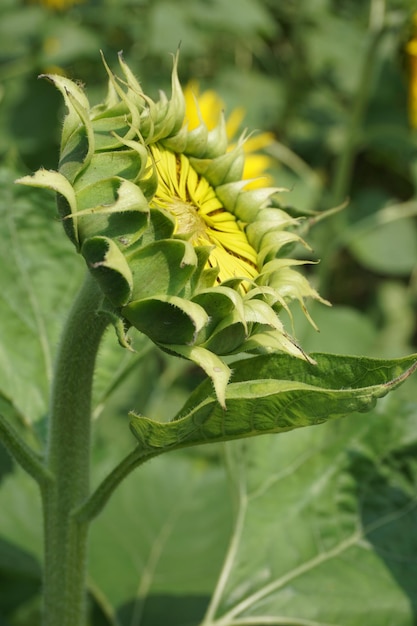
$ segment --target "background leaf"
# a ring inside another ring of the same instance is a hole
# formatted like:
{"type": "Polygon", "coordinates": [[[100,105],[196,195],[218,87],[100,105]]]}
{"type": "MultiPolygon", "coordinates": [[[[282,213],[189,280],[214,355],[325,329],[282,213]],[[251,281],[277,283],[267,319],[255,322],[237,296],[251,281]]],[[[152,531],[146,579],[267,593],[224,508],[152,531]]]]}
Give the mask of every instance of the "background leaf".
{"type": "MultiPolygon", "coordinates": [[[[162,458],[130,476],[121,486],[99,518],[92,525],[89,558],[90,589],[97,604],[93,614],[102,621],[107,613],[109,624],[118,623],[124,625],[164,622],[179,626],[189,620],[199,620],[207,605],[219,570],[232,525],[230,490],[223,468],[218,463],[220,450],[213,450],[207,455],[184,455],[180,453],[162,458]]],[[[10,603],[14,594],[23,601],[25,594],[39,592],[39,564],[42,559],[42,521],[37,486],[17,467],[14,473],[6,478],[0,493],[0,538],[0,574],[8,584],[10,603]]],[[[108,440],[107,456],[96,456],[95,471],[98,476],[106,473],[120,453],[120,439],[118,446],[111,445],[115,437],[108,440]]]]}
{"type": "Polygon", "coordinates": [[[358,234],[352,242],[350,247],[359,260],[369,269],[383,272],[388,275],[408,275],[416,265],[417,251],[417,229],[414,219],[404,219],[381,226],[370,232],[362,234],[358,234]]]}
{"type": "MultiPolygon", "coordinates": [[[[235,106],[244,107],[247,113],[241,128],[271,130],[279,141],[267,151],[273,158],[270,169],[277,186],[291,189],[278,200],[299,215],[303,208],[320,211],[335,204],[333,191],[352,137],[355,141],[341,196],[350,202],[341,215],[321,221],[305,236],[321,263],[306,268],[316,288],[334,304],[332,311],[313,305],[310,310],[322,333],[316,334],[295,311],[295,335],[305,350],[393,357],[416,352],[415,218],[408,214],[409,232],[391,225],[363,240],[357,234],[394,204],[403,218],[410,202],[415,202],[417,178],[416,139],[407,115],[409,64],[403,48],[412,31],[410,0],[392,0],[388,3],[322,0],[303,2],[249,0],[239,3],[239,16],[230,0],[219,0],[212,6],[201,0],[137,2],[129,0],[86,0],[57,13],[47,6],[15,0],[2,0],[0,27],[0,154],[4,167],[1,174],[0,283],[0,315],[7,331],[0,334],[0,410],[22,429],[31,444],[42,438],[47,397],[47,358],[52,363],[60,328],[84,269],[66,240],[49,195],[13,186],[13,180],[40,167],[56,168],[62,110],[60,95],[36,75],[57,70],[88,85],[90,100],[101,101],[105,89],[98,49],[115,68],[119,49],[152,97],[164,86],[169,94],[171,56],[182,39],[180,73],[183,84],[192,78],[220,93],[228,116],[235,106]],[[364,93],[357,90],[371,27],[382,30],[364,93]],[[22,269],[31,275],[35,293],[30,296],[22,279],[22,269]],[[359,100],[364,113],[351,122],[359,100]],[[64,273],[49,274],[57,260],[64,273]]],[[[180,452],[156,460],[143,471],[131,476],[92,527],[93,554],[90,569],[98,574],[93,625],[148,626],[177,622],[178,626],[200,624],[228,534],[239,544],[215,602],[217,620],[276,575],[280,579],[320,548],[329,550],[358,524],[370,526],[373,519],[393,519],[346,553],[295,579],[246,609],[242,623],[304,624],[330,619],[339,626],[414,626],[417,613],[413,583],[417,579],[413,512],[400,516],[412,499],[415,411],[405,403],[416,399],[415,378],[395,393],[404,398],[402,408],[384,399],[378,403],[378,412],[274,437],[256,438],[231,448],[229,470],[250,496],[247,510],[239,509],[242,529],[225,510],[230,506],[216,446],[199,447],[197,456],[180,452]],[[172,494],[181,494],[189,479],[192,483],[179,518],[187,538],[178,525],[171,535],[182,551],[167,539],[143,603],[134,604],[141,571],[175,503],[172,494]],[[141,498],[145,492],[154,527],[146,530],[141,498]],[[193,578],[197,571],[202,583],[191,580],[189,594],[182,554],[193,578]],[[187,541],[200,560],[193,564],[187,541]],[[176,586],[177,569],[181,570],[182,590],[176,586]],[[206,473],[209,509],[204,504],[206,473]],[[205,551],[195,543],[204,536],[205,551]],[[282,478],[269,485],[268,476],[282,478]]],[[[133,445],[127,426],[129,410],[164,420],[176,413],[201,379],[196,368],[154,352],[134,338],[139,354],[131,355],[115,346],[113,332],[108,332],[99,357],[95,394],[94,448],[95,482],[133,445]]],[[[41,559],[41,524],[37,489],[1,455],[0,537],[20,553],[41,559]]],[[[7,599],[0,606],[0,624],[32,626],[41,620],[28,604],[4,618],[7,599]]],[[[12,558],[2,561],[2,576],[11,593],[22,594],[12,558]]]]}
{"type": "Polygon", "coordinates": [[[230,495],[223,469],[219,466],[213,454],[205,457],[173,455],[170,459],[162,458],[130,476],[116,493],[103,513],[93,525],[91,545],[91,575],[95,584],[117,610],[123,624],[157,623],[158,599],[165,617],[170,613],[169,624],[187,623],[184,614],[200,616],[207,605],[222,559],[231,527],[231,506],[230,495]]]}
{"type": "MultiPolygon", "coordinates": [[[[3,398],[2,412],[9,416],[27,437],[35,438],[42,435],[46,416],[53,365],[60,334],[74,297],[80,286],[86,269],[84,262],[68,240],[57,217],[53,195],[39,190],[33,191],[12,184],[17,174],[13,169],[3,168],[0,172],[0,219],[3,226],[0,230],[0,315],[2,322],[0,329],[0,394],[3,398]]],[[[132,343],[139,354],[133,355],[119,346],[113,332],[109,330],[106,335],[98,363],[95,384],[95,404],[101,404],[114,386],[119,384],[138,360],[138,356],[146,349],[146,341],[136,335],[132,343]]]]}
{"type": "Polygon", "coordinates": [[[234,531],[213,602],[203,625],[220,624],[324,624],[354,626],[359,624],[409,626],[414,623],[417,606],[416,588],[412,582],[417,574],[417,540],[412,528],[416,525],[416,446],[417,406],[402,407],[393,400],[363,422],[361,417],[329,423],[319,428],[305,429],[274,438],[256,438],[254,445],[234,444],[230,449],[230,461],[239,505],[234,531]]]}
{"type": "MultiPolygon", "coordinates": [[[[268,624],[325,624],[354,626],[358,624],[412,626],[417,608],[415,581],[417,570],[417,545],[415,540],[417,467],[416,462],[417,406],[403,403],[396,395],[380,402],[379,409],[366,417],[358,416],[313,428],[226,445],[229,482],[218,462],[218,447],[209,447],[210,455],[176,453],[159,458],[127,479],[91,530],[90,571],[95,592],[109,605],[122,626],[152,626],[156,623],[200,624],[217,578],[217,589],[204,625],[268,624]],[[229,537],[230,541],[220,577],[221,561],[229,537]]],[[[32,554],[40,549],[41,520],[36,512],[37,488],[20,472],[7,479],[0,493],[0,531],[5,540],[21,545],[32,554]]],[[[111,461],[108,457],[99,464],[101,473],[111,461]]]]}
{"type": "Polygon", "coordinates": [[[0,253],[0,278],[2,287],[0,295],[0,314],[2,321],[0,332],[0,391],[13,405],[23,421],[30,424],[45,417],[55,350],[61,326],[83,273],[82,265],[63,234],[61,225],[55,218],[53,197],[42,193],[22,192],[17,187],[12,187],[15,172],[3,168],[2,173],[2,189],[0,201],[0,218],[2,223],[0,253]]]}

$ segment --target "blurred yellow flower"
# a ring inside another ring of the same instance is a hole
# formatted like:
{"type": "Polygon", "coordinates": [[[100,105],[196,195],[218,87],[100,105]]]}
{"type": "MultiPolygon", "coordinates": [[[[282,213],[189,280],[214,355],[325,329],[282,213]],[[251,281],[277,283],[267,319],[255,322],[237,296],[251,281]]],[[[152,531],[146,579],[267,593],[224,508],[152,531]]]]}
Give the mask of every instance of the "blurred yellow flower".
{"type": "Polygon", "coordinates": [[[410,124],[413,128],[417,128],[417,12],[413,15],[412,22],[412,35],[405,47],[405,51],[407,55],[408,67],[408,72],[409,76],[408,81],[408,111],[410,124]]]}
{"type": "MultiPolygon", "coordinates": [[[[189,131],[197,128],[202,120],[210,131],[216,128],[225,109],[224,103],[214,90],[207,90],[201,93],[197,81],[190,81],[184,89],[186,108],[186,117],[189,131]]],[[[259,152],[274,143],[274,135],[269,132],[263,132],[256,135],[251,136],[244,142],[243,147],[245,154],[245,162],[243,174],[243,179],[247,180],[254,179],[261,179],[250,183],[246,188],[264,187],[273,184],[273,179],[267,172],[274,162],[272,158],[259,152]]],[[[234,146],[233,142],[237,139],[240,128],[245,115],[244,107],[236,107],[226,119],[226,130],[231,150],[234,146]]]]}
{"type": "Polygon", "coordinates": [[[85,2],[85,0],[28,0],[32,4],[39,4],[50,10],[63,11],[68,9],[77,4],[85,2]]]}

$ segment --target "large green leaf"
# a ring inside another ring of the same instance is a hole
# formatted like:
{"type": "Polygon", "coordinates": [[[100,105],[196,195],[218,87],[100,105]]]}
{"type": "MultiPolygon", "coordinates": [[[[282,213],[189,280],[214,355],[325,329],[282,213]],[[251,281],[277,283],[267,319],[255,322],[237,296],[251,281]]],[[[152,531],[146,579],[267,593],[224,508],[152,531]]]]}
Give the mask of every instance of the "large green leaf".
{"type": "MultiPolygon", "coordinates": [[[[15,546],[35,559],[40,560],[42,553],[42,522],[40,496],[38,486],[23,470],[15,466],[14,471],[6,476],[2,482],[0,492],[0,541],[15,546]]],[[[10,562],[10,570],[12,570],[13,562],[10,562]]],[[[30,566],[28,571],[32,571],[34,567],[30,566]]],[[[2,566],[6,571],[6,565],[2,566]]]]}
{"type": "MultiPolygon", "coordinates": [[[[190,616],[198,620],[208,603],[232,528],[232,502],[224,471],[218,463],[219,451],[212,449],[209,455],[169,455],[143,467],[123,482],[103,512],[93,524],[90,533],[89,568],[89,586],[95,602],[93,626],[112,624],[128,625],[164,610],[164,617],[161,622],[156,619],[153,623],[169,623],[166,611],[175,613],[172,624],[186,623],[190,616]]],[[[36,484],[18,467],[3,478],[0,490],[0,549],[2,540],[42,561],[42,523],[39,491],[36,484]]],[[[133,439],[121,417],[107,415],[98,423],[94,461],[94,483],[115,465],[125,449],[131,449],[133,439]]],[[[12,586],[14,572],[18,564],[12,562],[3,566],[4,578],[12,586]]],[[[171,389],[165,401],[172,407],[174,394],[171,389]]],[[[20,585],[18,580],[12,591],[17,594],[20,585]]],[[[147,379],[143,386],[152,386],[147,379]]]]}
{"type": "MultiPolygon", "coordinates": [[[[49,193],[13,185],[13,180],[19,176],[17,172],[4,168],[0,172],[0,245],[0,393],[2,414],[8,416],[15,425],[25,425],[26,431],[46,417],[54,357],[63,325],[86,270],[85,263],[68,240],[58,219],[53,196],[49,193]]],[[[123,380],[123,371],[131,368],[137,357],[119,346],[114,333],[108,332],[99,358],[95,382],[97,403],[106,397],[117,381],[123,380]]],[[[135,337],[135,348],[142,350],[144,342],[135,337]]]]}
{"type": "MultiPolygon", "coordinates": [[[[356,415],[314,428],[301,429],[275,437],[264,437],[226,445],[231,491],[225,474],[217,464],[217,455],[207,456],[202,452],[218,451],[217,447],[201,449],[199,455],[179,453],[163,456],[133,474],[122,485],[91,528],[90,577],[96,595],[118,619],[118,626],[199,625],[209,602],[212,607],[203,626],[282,625],[382,626],[414,626],[417,600],[414,582],[417,576],[416,507],[417,464],[417,406],[402,406],[394,394],[366,417],[356,415]]],[[[5,478],[0,494],[0,536],[36,555],[41,547],[41,524],[38,491],[33,482],[20,471],[5,478]]],[[[96,469],[102,475],[114,461],[117,439],[113,436],[96,469]]]]}
{"type": "Polygon", "coordinates": [[[232,489],[229,507],[225,475],[203,457],[173,455],[163,456],[128,479],[92,528],[91,572],[96,585],[115,609],[122,626],[155,624],[221,626],[261,625],[265,624],[306,626],[413,625],[417,599],[414,582],[417,576],[416,509],[417,462],[417,406],[401,406],[401,398],[391,401],[385,401],[364,420],[360,414],[315,428],[307,428],[276,437],[266,437],[227,445],[227,462],[232,489]],[[230,542],[205,621],[201,622],[225,539],[230,532],[230,542]],[[228,517],[230,503],[238,504],[233,518],[228,517]]]}
{"type": "MultiPolygon", "coordinates": [[[[104,511],[93,524],[91,531],[90,558],[90,573],[95,585],[125,620],[123,624],[139,624],[153,608],[155,596],[172,608],[176,598],[182,598],[183,604],[196,602],[199,606],[197,616],[201,616],[216,580],[232,527],[232,500],[223,469],[217,463],[217,456],[186,456],[179,454],[161,458],[131,475],[120,487],[104,511]]],[[[172,620],[154,623],[181,624],[173,615],[172,620]]]]}
{"type": "Polygon", "coordinates": [[[296,428],[317,424],[358,411],[369,411],[377,400],[402,383],[417,368],[417,355],[401,359],[387,360],[324,354],[314,355],[315,364],[284,354],[270,354],[240,361],[233,365],[233,382],[226,388],[226,411],[218,402],[206,381],[192,395],[175,420],[168,423],[162,423],[133,415],[131,425],[134,433],[144,448],[152,451],[253,436],[263,434],[284,432],[296,428]]]}
{"type": "Polygon", "coordinates": [[[249,445],[235,444],[229,449],[238,507],[234,532],[213,599],[203,624],[207,626],[236,626],[269,624],[290,626],[349,626],[370,625],[414,626],[417,609],[417,537],[415,531],[417,520],[416,495],[417,405],[406,407],[390,402],[383,413],[373,412],[365,421],[359,416],[313,428],[291,432],[281,437],[258,438],[249,445]]]}
{"type": "Polygon", "coordinates": [[[12,185],[17,173],[2,168],[0,173],[1,179],[0,214],[1,227],[0,232],[0,320],[0,391],[13,405],[24,421],[32,423],[45,417],[55,351],[61,326],[84,271],[83,265],[62,231],[62,226],[56,218],[53,196],[38,190],[28,190],[12,185]]]}

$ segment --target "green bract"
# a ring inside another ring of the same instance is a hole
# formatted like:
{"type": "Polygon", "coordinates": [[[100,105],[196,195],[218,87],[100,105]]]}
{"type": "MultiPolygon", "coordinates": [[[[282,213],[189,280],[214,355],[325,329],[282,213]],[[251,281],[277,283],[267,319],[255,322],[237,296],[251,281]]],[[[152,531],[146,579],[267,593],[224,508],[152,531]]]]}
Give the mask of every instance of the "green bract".
{"type": "Polygon", "coordinates": [[[221,357],[243,351],[281,351],[306,359],[306,355],[284,329],[278,314],[294,298],[302,304],[306,296],[319,297],[307,280],[294,269],[301,261],[283,258],[283,253],[301,238],[293,231],[298,222],[282,210],[271,206],[271,198],[278,188],[247,188],[249,181],[241,180],[244,162],[243,138],[233,149],[229,149],[223,119],[212,132],[201,122],[197,129],[188,131],[185,102],[177,74],[177,58],[172,71],[172,94],[169,100],[163,93],[156,103],[145,94],[123,58],[119,55],[123,78],[116,77],[104,62],[109,79],[108,96],[102,104],[92,107],[80,86],[65,77],[54,75],[45,76],[62,92],[67,108],[62,134],[59,171],[41,170],[18,181],[23,184],[49,188],[57,192],[59,212],[66,232],[100,285],[103,295],[103,308],[111,314],[122,343],[126,344],[124,329],[133,326],[150,337],[162,349],[193,361],[203,368],[213,381],[218,399],[223,406],[230,370],[221,357]]]}

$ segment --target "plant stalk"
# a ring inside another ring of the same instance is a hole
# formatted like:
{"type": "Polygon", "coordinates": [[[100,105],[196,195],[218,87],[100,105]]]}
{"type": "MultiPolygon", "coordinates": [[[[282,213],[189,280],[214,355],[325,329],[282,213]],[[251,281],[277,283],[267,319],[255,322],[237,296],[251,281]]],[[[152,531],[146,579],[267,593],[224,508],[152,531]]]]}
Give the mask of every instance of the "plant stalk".
{"type": "MultiPolygon", "coordinates": [[[[372,23],[368,37],[367,47],[364,57],[355,97],[352,103],[350,116],[346,129],[344,145],[336,164],[333,186],[330,192],[330,207],[338,207],[348,200],[354,171],[355,161],[363,140],[363,127],[374,75],[377,55],[384,32],[383,17],[376,23],[372,23]]],[[[322,248],[326,250],[325,263],[321,263],[319,268],[320,284],[320,293],[326,297],[330,274],[334,267],[334,262],[340,243],[337,234],[348,230],[347,215],[342,212],[333,217],[326,232],[326,242],[322,241],[322,248]]]]}
{"type": "Polygon", "coordinates": [[[101,299],[99,289],[93,278],[88,275],[75,301],[63,332],[56,362],[52,389],[47,457],[47,467],[55,479],[43,490],[45,536],[44,559],[44,617],[43,626],[83,626],[86,622],[86,557],[88,521],[74,520],[73,512],[90,494],[90,484],[91,396],[96,355],[109,318],[103,314],[97,314],[101,299]]]}

